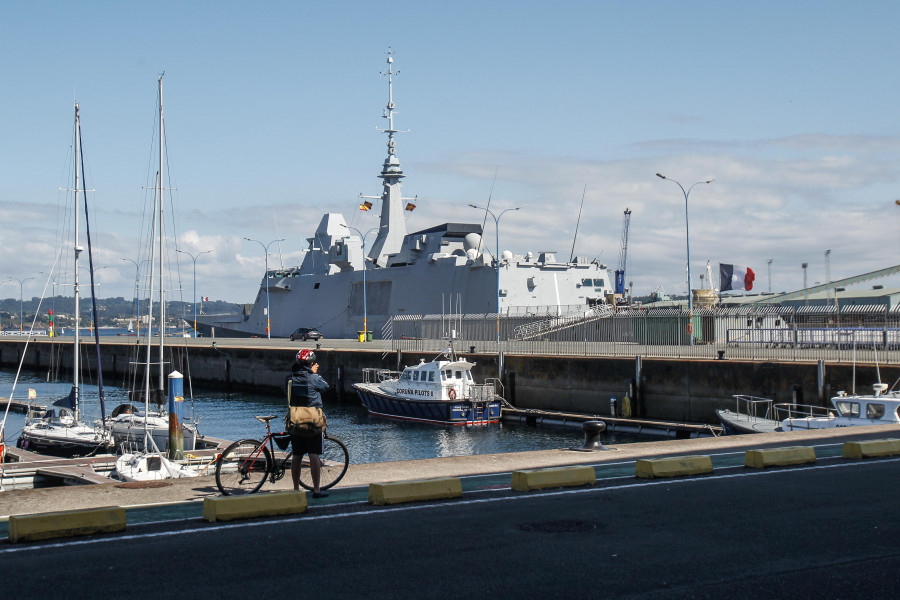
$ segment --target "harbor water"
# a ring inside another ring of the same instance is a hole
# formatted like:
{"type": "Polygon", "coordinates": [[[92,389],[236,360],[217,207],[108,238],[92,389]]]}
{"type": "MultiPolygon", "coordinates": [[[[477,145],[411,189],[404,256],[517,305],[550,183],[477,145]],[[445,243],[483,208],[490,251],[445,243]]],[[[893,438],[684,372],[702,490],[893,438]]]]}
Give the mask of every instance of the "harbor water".
{"type": "MultiPolygon", "coordinates": [[[[585,437],[580,428],[559,426],[528,426],[518,423],[503,423],[485,426],[460,426],[420,424],[370,416],[353,395],[348,397],[343,404],[325,403],[329,433],[345,442],[350,452],[351,463],[362,463],[580,447],[585,437]]],[[[194,418],[198,420],[198,429],[201,434],[231,440],[247,438],[261,439],[265,434],[265,426],[253,417],[260,415],[284,415],[286,411],[285,400],[279,396],[216,392],[194,389],[192,399],[189,384],[185,381],[185,419],[194,418]]],[[[69,393],[71,384],[66,382],[49,383],[33,372],[22,373],[13,393],[14,372],[0,371],[0,396],[26,400],[30,389],[34,389],[37,403],[47,405],[69,393]]],[[[91,423],[100,416],[97,388],[90,383],[82,386],[84,401],[84,422],[91,423]]],[[[116,406],[127,401],[127,390],[117,383],[105,381],[106,407],[107,414],[116,406]]],[[[7,443],[14,444],[24,423],[24,415],[9,412],[4,435],[7,443]]],[[[617,444],[647,440],[648,438],[615,432],[604,439],[604,444],[617,444]]],[[[272,421],[273,429],[283,429],[280,418],[272,421]]]]}

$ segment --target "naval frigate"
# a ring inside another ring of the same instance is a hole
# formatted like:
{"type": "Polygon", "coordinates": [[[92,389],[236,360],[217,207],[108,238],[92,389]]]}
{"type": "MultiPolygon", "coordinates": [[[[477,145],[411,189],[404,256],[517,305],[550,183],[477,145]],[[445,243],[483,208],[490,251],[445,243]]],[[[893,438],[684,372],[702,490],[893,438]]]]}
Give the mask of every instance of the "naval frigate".
{"type": "MultiPolygon", "coordinates": [[[[386,322],[395,316],[451,313],[466,314],[561,315],[609,302],[613,293],[609,270],[596,259],[573,257],[567,262],[558,261],[554,252],[528,252],[519,256],[507,250],[494,257],[483,242],[481,224],[450,222],[407,234],[404,212],[415,208],[414,199],[403,197],[401,191],[404,175],[396,152],[393,91],[393,56],[388,52],[387,64],[388,102],[382,116],[387,119],[387,155],[380,174],[382,189],[381,202],[379,226],[364,233],[347,225],[341,213],[324,214],[298,267],[267,270],[253,304],[236,314],[200,315],[196,322],[202,336],[237,337],[258,336],[287,337],[299,327],[312,327],[331,338],[356,338],[363,330],[379,334],[386,322]],[[377,237],[366,254],[365,236],[377,231],[377,237]]],[[[372,204],[365,200],[360,209],[370,209],[372,204]]]]}

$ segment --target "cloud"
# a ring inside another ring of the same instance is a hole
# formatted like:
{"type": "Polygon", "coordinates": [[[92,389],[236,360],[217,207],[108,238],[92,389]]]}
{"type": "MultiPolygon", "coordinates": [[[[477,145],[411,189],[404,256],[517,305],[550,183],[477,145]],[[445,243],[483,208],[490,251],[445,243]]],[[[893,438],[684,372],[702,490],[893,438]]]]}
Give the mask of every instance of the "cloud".
{"type": "MultiPolygon", "coordinates": [[[[631,145],[620,159],[539,155],[531,153],[472,151],[459,158],[405,164],[405,188],[419,195],[418,209],[408,216],[408,232],[446,222],[482,222],[485,214],[467,206],[470,202],[484,207],[490,197],[492,211],[522,207],[501,217],[500,246],[518,253],[552,250],[567,260],[575,241],[575,254],[600,259],[614,270],[619,259],[624,209],[632,210],[626,280],[634,282],[635,294],[644,294],[660,286],[670,293],[686,292],[685,198],[676,184],[654,177],[657,171],[679,180],[685,187],[710,176],[717,180],[692,188],[688,204],[692,271],[695,288],[708,260],[748,265],[757,270],[759,289],[768,287],[767,260],[772,259],[772,288],[776,291],[798,289],[802,283],[801,262],[810,264],[810,280],[824,280],[824,251],[830,248],[832,280],[900,264],[900,207],[894,204],[898,185],[900,137],[810,135],[746,141],[658,140],[631,145]],[[584,197],[580,224],[577,216],[584,197]]],[[[251,302],[256,296],[264,267],[263,249],[243,237],[268,241],[282,237],[286,240],[270,248],[269,266],[297,264],[324,211],[342,211],[349,222],[377,219],[377,213],[357,214],[355,198],[336,181],[334,199],[325,202],[293,190],[271,204],[257,202],[250,208],[217,210],[206,203],[179,207],[179,248],[194,254],[212,249],[197,261],[198,294],[235,302],[251,302]],[[283,201],[289,194],[298,197],[296,203],[283,201]]],[[[3,246],[14,250],[0,256],[1,272],[20,278],[48,271],[58,249],[56,206],[0,200],[3,246]]],[[[135,266],[122,258],[136,260],[138,243],[127,222],[137,219],[119,206],[95,213],[99,222],[119,224],[97,232],[95,264],[102,267],[100,296],[132,296],[135,266]]],[[[187,300],[192,292],[193,262],[182,254],[177,277],[187,300]]],[[[495,239],[493,219],[487,218],[484,242],[492,251],[495,239]]],[[[34,294],[38,282],[28,282],[34,294]]]]}

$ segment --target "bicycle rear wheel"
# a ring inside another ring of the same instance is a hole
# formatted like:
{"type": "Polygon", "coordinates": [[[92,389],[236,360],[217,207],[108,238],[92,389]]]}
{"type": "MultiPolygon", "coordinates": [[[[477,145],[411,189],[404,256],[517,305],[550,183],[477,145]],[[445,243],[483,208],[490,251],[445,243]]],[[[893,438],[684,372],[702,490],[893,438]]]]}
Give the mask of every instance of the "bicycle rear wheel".
{"type": "Polygon", "coordinates": [[[260,489],[273,466],[273,460],[267,447],[258,440],[246,439],[235,442],[226,448],[218,461],[216,468],[216,483],[223,495],[236,495],[251,494],[260,489]]]}
{"type": "MultiPolygon", "coordinates": [[[[322,464],[320,476],[320,490],[327,490],[339,482],[345,474],[349,464],[349,453],[345,445],[340,440],[326,435],[323,442],[323,452],[320,456],[322,464]]],[[[300,485],[309,491],[314,489],[310,468],[302,468],[300,478],[300,485]]]]}

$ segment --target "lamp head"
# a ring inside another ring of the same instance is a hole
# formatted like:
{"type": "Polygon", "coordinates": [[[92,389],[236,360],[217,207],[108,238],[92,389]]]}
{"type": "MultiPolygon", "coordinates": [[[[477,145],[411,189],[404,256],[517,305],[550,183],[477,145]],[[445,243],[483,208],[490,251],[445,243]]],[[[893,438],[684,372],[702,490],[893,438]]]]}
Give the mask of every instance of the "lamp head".
{"type": "Polygon", "coordinates": [[[663,174],[659,173],[656,173],[656,176],[662,179],[666,179],[666,178],[663,174]]]}

